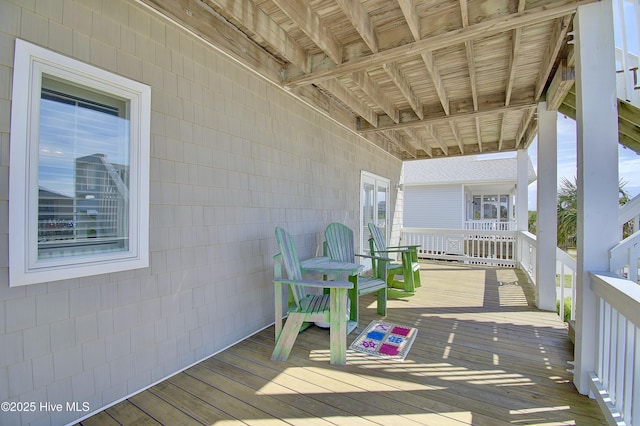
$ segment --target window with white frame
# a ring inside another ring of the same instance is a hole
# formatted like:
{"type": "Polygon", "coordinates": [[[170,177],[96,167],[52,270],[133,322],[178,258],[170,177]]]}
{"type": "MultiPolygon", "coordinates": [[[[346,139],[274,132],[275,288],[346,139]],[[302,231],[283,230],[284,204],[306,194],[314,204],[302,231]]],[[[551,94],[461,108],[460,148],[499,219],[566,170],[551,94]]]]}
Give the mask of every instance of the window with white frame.
{"type": "MultiPolygon", "coordinates": [[[[360,250],[364,253],[369,253],[369,246],[368,242],[370,235],[368,224],[372,223],[381,228],[386,238],[388,238],[389,228],[389,203],[388,203],[390,183],[389,179],[365,171],[361,171],[361,204],[360,208],[361,212],[360,217],[360,250]]],[[[371,262],[363,260],[364,265],[371,262]]]]}
{"type": "Polygon", "coordinates": [[[149,158],[150,132],[150,87],[20,40],[16,40],[13,81],[10,157],[9,235],[10,255],[10,286],[16,286],[148,267],[149,158]]]}

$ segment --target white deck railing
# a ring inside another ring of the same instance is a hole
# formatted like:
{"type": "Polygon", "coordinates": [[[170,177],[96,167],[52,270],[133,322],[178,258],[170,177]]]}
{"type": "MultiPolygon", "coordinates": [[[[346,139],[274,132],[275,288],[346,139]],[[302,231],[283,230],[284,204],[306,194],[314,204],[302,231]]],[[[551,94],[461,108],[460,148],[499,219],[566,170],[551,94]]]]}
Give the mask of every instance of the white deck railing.
{"type": "Polygon", "coordinates": [[[639,348],[640,340],[640,285],[612,274],[599,274],[591,273],[591,286],[597,298],[597,335],[597,370],[591,374],[591,390],[601,407],[610,424],[640,425],[640,353],[639,348]]]}
{"type": "MultiPolygon", "coordinates": [[[[558,301],[562,301],[568,298],[570,302],[569,307],[570,311],[569,320],[575,319],[575,293],[576,289],[577,265],[576,260],[563,250],[556,248],[556,275],[558,282],[556,297],[558,301]]],[[[535,235],[525,231],[519,233],[517,242],[518,262],[520,269],[526,272],[533,285],[537,285],[536,267],[537,261],[537,239],[535,235]]],[[[565,319],[565,307],[564,302],[559,303],[559,317],[565,319]]]]}
{"type": "Polygon", "coordinates": [[[616,273],[622,277],[626,278],[638,284],[638,264],[640,256],[640,232],[637,232],[622,241],[610,250],[609,270],[616,273]]]}
{"type": "Polygon", "coordinates": [[[464,229],[469,230],[492,230],[509,231],[513,231],[517,230],[517,222],[513,221],[505,222],[494,220],[469,220],[464,223],[464,229]]]}
{"type": "Polygon", "coordinates": [[[618,98],[626,100],[636,106],[640,106],[640,92],[639,69],[640,65],[638,47],[640,44],[640,33],[637,28],[640,28],[640,17],[638,0],[613,0],[614,18],[614,27],[616,31],[616,52],[617,84],[618,98]]]}
{"type": "Polygon", "coordinates": [[[425,228],[402,228],[402,245],[419,245],[418,256],[424,258],[459,261],[465,263],[512,267],[516,266],[515,255],[517,231],[444,229],[425,228]]]}
{"type": "Polygon", "coordinates": [[[640,198],[636,197],[621,207],[618,222],[621,229],[627,221],[633,220],[635,233],[623,240],[609,251],[609,273],[590,273],[590,283],[597,300],[596,316],[597,320],[596,371],[591,373],[590,388],[610,424],[640,426],[640,285],[638,285],[638,268],[640,257],[640,231],[638,231],[638,217],[640,213],[640,198]]]}
{"type": "Polygon", "coordinates": [[[557,247],[556,252],[556,272],[559,282],[557,297],[560,302],[559,307],[559,317],[565,319],[565,309],[564,300],[569,299],[570,303],[569,307],[570,311],[569,319],[573,321],[575,317],[576,283],[577,283],[577,260],[571,256],[566,252],[557,247]]]}

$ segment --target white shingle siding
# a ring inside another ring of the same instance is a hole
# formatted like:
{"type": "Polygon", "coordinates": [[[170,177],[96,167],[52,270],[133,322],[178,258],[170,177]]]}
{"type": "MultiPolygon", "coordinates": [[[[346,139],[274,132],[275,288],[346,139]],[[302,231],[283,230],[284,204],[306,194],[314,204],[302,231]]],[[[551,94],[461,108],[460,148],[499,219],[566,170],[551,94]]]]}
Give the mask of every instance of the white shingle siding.
{"type": "Polygon", "coordinates": [[[405,187],[404,196],[404,217],[403,222],[405,227],[432,228],[440,228],[459,229],[463,228],[462,220],[464,209],[464,197],[461,185],[436,185],[434,186],[415,186],[405,187]]]}
{"type": "MultiPolygon", "coordinates": [[[[89,402],[91,412],[135,392],[273,323],[272,256],[277,252],[273,227],[283,225],[295,236],[300,257],[317,254],[325,226],[334,220],[358,230],[360,170],[366,170],[399,183],[402,163],[290,96],[276,85],[270,84],[134,1],[115,0],[101,2],[64,0],[64,8],[35,7],[35,2],[0,1],[0,20],[6,24],[0,32],[0,285],[0,401],[89,402]],[[14,39],[18,36],[42,46],[152,86],[150,214],[150,267],[131,271],[8,288],[8,195],[10,90],[14,39]],[[110,28],[119,28],[122,37],[113,37],[110,28]]],[[[1,424],[65,424],[89,413],[39,412],[26,415],[3,413],[1,424]]],[[[389,213],[397,222],[396,191],[392,184],[389,213]]]]}

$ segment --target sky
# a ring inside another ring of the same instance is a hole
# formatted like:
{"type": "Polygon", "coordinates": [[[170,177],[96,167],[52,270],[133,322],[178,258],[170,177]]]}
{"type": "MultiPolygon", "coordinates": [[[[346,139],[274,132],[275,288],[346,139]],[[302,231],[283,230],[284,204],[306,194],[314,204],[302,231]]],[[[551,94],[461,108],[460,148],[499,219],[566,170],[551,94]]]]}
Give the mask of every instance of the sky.
{"type": "MultiPolygon", "coordinates": [[[[574,120],[558,113],[557,127],[558,143],[557,149],[558,161],[557,172],[559,185],[563,177],[574,183],[577,175],[576,152],[576,124],[574,120]]],[[[640,156],[633,151],[625,148],[622,145],[618,145],[619,169],[619,178],[625,183],[624,188],[632,198],[640,193],[640,156]]],[[[529,186],[529,210],[536,210],[537,187],[535,182],[529,186]]],[[[537,137],[528,149],[529,155],[537,173],[537,137]]]]}

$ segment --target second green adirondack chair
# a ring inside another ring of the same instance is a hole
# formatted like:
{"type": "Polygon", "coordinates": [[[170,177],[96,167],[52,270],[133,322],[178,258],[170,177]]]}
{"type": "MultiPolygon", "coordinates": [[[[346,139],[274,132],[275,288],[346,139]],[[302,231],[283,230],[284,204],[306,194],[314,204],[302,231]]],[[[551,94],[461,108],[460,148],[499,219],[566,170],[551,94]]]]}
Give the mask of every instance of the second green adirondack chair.
{"type": "Polygon", "coordinates": [[[395,263],[391,263],[388,267],[388,283],[391,287],[401,289],[409,293],[414,293],[416,288],[421,286],[420,271],[420,267],[417,256],[417,246],[405,246],[387,247],[385,237],[380,228],[370,222],[368,225],[371,235],[370,244],[370,249],[372,254],[380,256],[387,256],[391,253],[399,253],[401,262],[395,263]],[[395,275],[403,275],[403,281],[395,279],[395,275]]]}
{"type": "Polygon", "coordinates": [[[392,259],[380,256],[372,256],[355,253],[354,238],[353,231],[345,225],[341,223],[330,223],[325,230],[325,239],[327,244],[328,254],[331,259],[343,262],[356,263],[356,256],[359,257],[371,258],[377,262],[378,266],[373,276],[366,276],[358,275],[353,278],[354,289],[349,291],[351,311],[351,317],[358,322],[359,309],[358,304],[358,297],[367,294],[375,292],[377,296],[377,313],[386,316],[387,306],[387,265],[391,263],[392,259]]]}

